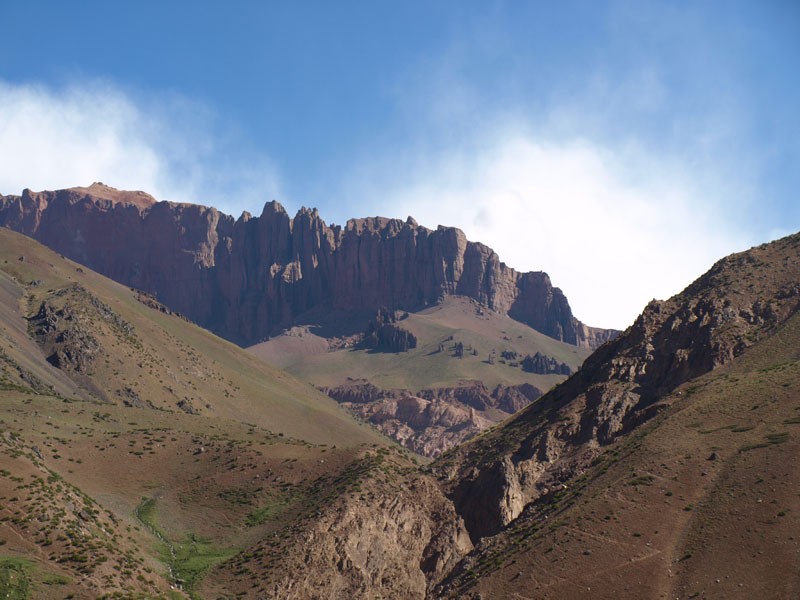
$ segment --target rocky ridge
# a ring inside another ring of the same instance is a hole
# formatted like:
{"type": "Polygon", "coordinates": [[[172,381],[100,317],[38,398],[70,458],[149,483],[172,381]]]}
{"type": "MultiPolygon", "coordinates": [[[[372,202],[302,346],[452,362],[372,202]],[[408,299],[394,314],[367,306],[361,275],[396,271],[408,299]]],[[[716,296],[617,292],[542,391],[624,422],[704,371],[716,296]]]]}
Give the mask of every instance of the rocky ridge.
{"type": "Polygon", "coordinates": [[[377,351],[394,352],[404,352],[417,347],[418,340],[412,333],[397,324],[398,318],[394,311],[381,307],[374,318],[370,321],[363,337],[363,344],[377,351]]]}
{"type": "Polygon", "coordinates": [[[433,467],[466,523],[474,542],[494,534],[516,519],[529,504],[561,489],[570,479],[581,473],[611,442],[659,413],[679,396],[669,396],[678,386],[733,360],[763,337],[767,336],[800,308],[800,233],[721,260],[683,292],[666,301],[652,301],[629,329],[589,357],[579,372],[503,425],[441,457],[433,467]]]}
{"type": "Polygon", "coordinates": [[[543,272],[520,273],[502,263],[496,253],[482,244],[468,241],[459,229],[441,226],[432,231],[413,221],[383,218],[351,219],[343,226],[327,225],[315,209],[302,208],[292,219],[278,202],[268,202],[258,218],[245,212],[237,219],[205,206],[157,201],[143,192],[122,192],[96,182],[89,187],[37,193],[27,189],[19,196],[0,196],[0,224],[29,236],[119,282],[155,295],[160,302],[213,332],[244,346],[258,342],[276,331],[292,325],[297,316],[313,309],[375,310],[381,306],[409,310],[429,305],[446,295],[464,295],[568,344],[594,348],[613,337],[614,331],[587,327],[574,317],[565,296],[543,272]]]}
{"type": "MultiPolygon", "coordinates": [[[[250,572],[259,574],[260,597],[295,599],[345,597],[424,598],[437,582],[441,581],[472,547],[463,522],[434,481],[393,450],[383,448],[366,452],[337,477],[324,477],[314,484],[318,504],[313,507],[315,518],[299,519],[286,536],[262,540],[240,557],[222,566],[211,576],[227,572],[250,572]]],[[[251,588],[249,579],[240,579],[235,590],[246,593],[251,588]]]]}

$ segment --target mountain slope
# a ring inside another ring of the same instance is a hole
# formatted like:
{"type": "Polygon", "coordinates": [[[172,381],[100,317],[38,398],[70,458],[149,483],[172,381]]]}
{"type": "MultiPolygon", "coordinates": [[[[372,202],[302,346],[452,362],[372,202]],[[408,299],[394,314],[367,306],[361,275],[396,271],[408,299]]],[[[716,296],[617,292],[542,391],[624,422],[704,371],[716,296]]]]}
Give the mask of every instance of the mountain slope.
{"type": "Polygon", "coordinates": [[[337,336],[330,332],[343,329],[321,324],[303,324],[250,348],[254,354],[317,386],[361,418],[370,422],[385,434],[418,453],[434,457],[521,409],[577,369],[588,354],[587,350],[552,339],[527,326],[464,297],[450,296],[426,310],[402,314],[395,327],[414,336],[416,346],[401,352],[378,351],[366,345],[362,335],[337,336]],[[538,356],[541,364],[526,365],[526,357],[538,356]]]}
{"type": "Polygon", "coordinates": [[[439,589],[442,597],[512,597],[518,593],[538,598],[657,598],[796,598],[800,593],[800,503],[798,499],[800,447],[800,314],[795,313],[768,338],[754,345],[739,358],[680,387],[663,400],[670,405],[635,432],[612,443],[583,474],[529,505],[508,528],[484,541],[439,589]]]}
{"type": "Polygon", "coordinates": [[[594,348],[613,336],[614,332],[588,327],[573,317],[565,296],[543,272],[519,273],[506,266],[489,247],[468,241],[460,230],[441,226],[435,232],[408,220],[377,218],[349,220],[344,227],[326,225],[315,210],[301,209],[292,220],[278,202],[268,202],[259,218],[245,213],[237,220],[208,207],[157,201],[143,192],[122,192],[97,183],[89,187],[0,197],[0,224],[19,231],[113,279],[156,295],[161,302],[221,336],[243,345],[254,344],[278,330],[291,326],[296,318],[311,310],[374,310],[383,305],[408,310],[422,308],[452,294],[470,297],[494,310],[505,313],[547,335],[573,345],[594,348]]]}
{"type": "MultiPolygon", "coordinates": [[[[71,597],[94,598],[107,594],[131,597],[186,597],[177,587],[194,594],[208,570],[268,536],[281,535],[306,520],[318,501],[321,478],[339,477],[363,463],[368,449],[394,453],[395,461],[412,469],[411,462],[372,429],[356,423],[328,397],[183,319],[151,299],[96,274],[18,234],[0,228],[0,591],[34,598],[71,597]]],[[[451,509],[450,521],[457,530],[458,521],[451,509]]]]}
{"type": "Polygon", "coordinates": [[[787,470],[800,446],[792,427],[797,421],[800,332],[800,233],[723,259],[682,293],[664,302],[652,301],[632,327],[591,356],[577,374],[507,422],[445,455],[431,466],[466,523],[477,548],[439,588],[441,594],[464,597],[470,589],[504,595],[525,590],[539,597],[583,597],[589,588],[600,597],[660,597],[671,592],[719,597],[791,597],[799,584],[796,577],[778,575],[786,566],[797,572],[800,504],[791,490],[796,475],[787,470]],[[743,564],[758,553],[776,557],[772,566],[743,564]],[[772,507],[760,507],[768,491],[772,507]],[[709,542],[710,531],[720,536],[709,542]]]}
{"type": "Polygon", "coordinates": [[[663,398],[677,386],[734,359],[760,339],[769,335],[800,306],[800,236],[795,235],[721,260],[711,270],[678,295],[665,302],[651,302],[634,324],[623,334],[593,354],[578,373],[502,427],[461,448],[440,463],[440,475],[451,482],[450,489],[475,537],[491,534],[517,517],[526,505],[588,464],[602,447],[664,409],[663,398]]]}
{"type": "Polygon", "coordinates": [[[260,427],[317,443],[347,444],[378,441],[378,436],[352,422],[342,410],[312,388],[263,363],[237,347],[170,313],[151,299],[97,275],[9,230],[0,229],[0,293],[4,294],[3,310],[6,324],[0,332],[0,349],[5,357],[4,375],[9,381],[42,392],[50,388],[60,395],[133,406],[186,412],[252,423],[260,427]]]}
{"type": "Polygon", "coordinates": [[[414,391],[423,389],[451,386],[466,380],[479,380],[487,386],[530,384],[545,390],[563,380],[563,375],[525,372],[518,363],[525,355],[539,352],[576,371],[590,352],[586,349],[555,340],[502,314],[485,308],[473,300],[458,296],[451,296],[422,311],[407,313],[398,324],[417,338],[418,346],[403,352],[379,352],[364,345],[324,336],[324,328],[314,324],[296,326],[285,334],[248,348],[254,354],[315,385],[329,387],[343,384],[346,377],[369,380],[373,384],[387,389],[404,388],[414,391]],[[453,348],[460,341],[465,349],[462,357],[456,356],[453,348]],[[507,360],[502,357],[504,352],[516,354],[516,358],[507,360]]]}

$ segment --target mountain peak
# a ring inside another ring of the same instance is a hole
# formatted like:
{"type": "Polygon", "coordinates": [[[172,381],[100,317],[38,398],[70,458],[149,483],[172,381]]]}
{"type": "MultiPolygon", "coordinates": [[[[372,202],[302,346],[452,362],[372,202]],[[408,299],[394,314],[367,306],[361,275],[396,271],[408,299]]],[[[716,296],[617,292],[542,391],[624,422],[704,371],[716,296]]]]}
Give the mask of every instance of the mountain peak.
{"type": "Polygon", "coordinates": [[[283,215],[288,217],[288,214],[285,208],[281,203],[276,200],[271,200],[265,204],[262,213],[262,217],[276,214],[283,215]]]}
{"type": "Polygon", "coordinates": [[[142,191],[133,191],[119,190],[100,182],[93,182],[90,186],[70,188],[66,191],[84,194],[96,198],[110,201],[114,203],[129,204],[133,205],[141,209],[146,209],[158,202],[153,196],[142,191]]]}

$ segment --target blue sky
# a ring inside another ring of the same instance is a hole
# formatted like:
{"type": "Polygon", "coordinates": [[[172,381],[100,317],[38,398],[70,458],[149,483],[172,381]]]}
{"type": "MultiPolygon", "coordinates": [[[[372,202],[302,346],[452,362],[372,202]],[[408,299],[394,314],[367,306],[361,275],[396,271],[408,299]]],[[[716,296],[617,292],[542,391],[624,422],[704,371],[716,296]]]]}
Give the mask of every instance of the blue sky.
{"type": "Polygon", "coordinates": [[[258,215],[264,202],[276,197],[291,210],[315,205],[329,223],[364,215],[413,216],[423,225],[458,225],[472,238],[492,246],[509,265],[522,270],[545,270],[566,293],[578,318],[595,325],[625,327],[650,298],[675,294],[721,255],[800,229],[800,109],[800,4],[796,2],[281,2],[51,2],[0,0],[0,21],[5,24],[0,54],[0,193],[83,185],[98,179],[116,187],[143,189],[162,199],[208,203],[236,215],[245,209],[258,215]]]}

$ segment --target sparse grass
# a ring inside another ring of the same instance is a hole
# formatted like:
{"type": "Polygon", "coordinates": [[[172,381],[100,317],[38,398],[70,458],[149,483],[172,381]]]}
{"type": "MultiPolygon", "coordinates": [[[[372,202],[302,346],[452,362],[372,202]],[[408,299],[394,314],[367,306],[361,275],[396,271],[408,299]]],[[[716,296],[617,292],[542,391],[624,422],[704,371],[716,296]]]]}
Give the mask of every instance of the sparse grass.
{"type": "Polygon", "coordinates": [[[70,583],[70,578],[64,575],[58,574],[52,574],[42,577],[42,583],[46,585],[53,586],[57,586],[66,585],[70,583]]]}
{"type": "Polygon", "coordinates": [[[214,566],[230,558],[236,554],[238,550],[231,548],[219,548],[207,539],[198,537],[193,534],[188,534],[182,543],[174,545],[174,557],[170,555],[169,559],[175,578],[183,583],[184,588],[192,598],[200,598],[195,593],[196,586],[205,574],[214,566]]]}
{"type": "Polygon", "coordinates": [[[699,433],[704,434],[709,434],[725,430],[732,430],[732,431],[736,429],[737,425],[733,424],[729,424],[711,429],[703,429],[699,430],[699,433]]]}
{"type": "Polygon", "coordinates": [[[33,563],[25,559],[8,557],[0,557],[0,598],[11,600],[26,600],[28,597],[29,586],[30,582],[28,574],[28,570],[32,567],[33,563]]]}
{"type": "Polygon", "coordinates": [[[627,484],[633,486],[642,485],[652,485],[655,479],[653,475],[647,474],[640,476],[634,476],[627,484]]]}
{"type": "Polygon", "coordinates": [[[287,508],[291,501],[291,497],[283,496],[274,499],[255,510],[249,514],[245,522],[248,527],[253,527],[278,518],[287,508]]]}
{"type": "MultiPolygon", "coordinates": [[[[489,318],[475,319],[475,307],[465,298],[447,298],[443,304],[409,316],[402,324],[420,339],[418,348],[402,353],[378,353],[357,349],[346,349],[310,355],[296,345],[298,338],[275,338],[254,351],[263,353],[265,357],[297,376],[318,385],[339,385],[346,375],[355,378],[365,378],[384,389],[405,388],[413,390],[452,385],[464,380],[481,380],[489,388],[498,384],[515,385],[528,382],[545,391],[562,380],[564,376],[531,374],[501,363],[489,364],[486,359],[492,349],[499,355],[502,350],[515,351],[521,356],[539,351],[569,365],[575,371],[588,354],[585,350],[554,340],[506,316],[493,315],[489,318]],[[477,354],[465,352],[463,359],[452,357],[450,336],[467,348],[471,347],[477,354]],[[438,352],[439,343],[445,343],[445,352],[438,352]]],[[[307,333],[304,338],[314,345],[314,334],[307,333]]]]}
{"type": "Polygon", "coordinates": [[[740,448],[738,452],[746,452],[757,449],[769,447],[771,445],[781,444],[789,440],[789,432],[780,432],[778,433],[769,434],[765,436],[766,440],[765,442],[759,442],[745,445],[740,448]]]}

